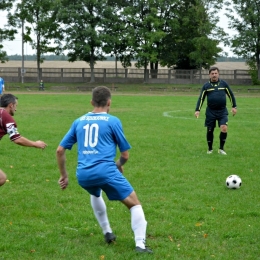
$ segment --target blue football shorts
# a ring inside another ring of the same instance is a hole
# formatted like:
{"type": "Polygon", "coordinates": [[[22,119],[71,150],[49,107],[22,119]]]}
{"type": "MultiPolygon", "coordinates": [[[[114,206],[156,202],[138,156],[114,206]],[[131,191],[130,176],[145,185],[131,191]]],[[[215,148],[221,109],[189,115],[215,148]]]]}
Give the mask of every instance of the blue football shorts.
{"type": "Polygon", "coordinates": [[[116,200],[121,201],[128,197],[134,190],[133,188],[127,179],[120,173],[121,174],[117,174],[115,178],[111,180],[107,183],[97,186],[85,187],[81,185],[81,187],[87,191],[92,195],[99,197],[101,194],[101,190],[103,190],[106,194],[109,200],[116,200]]]}

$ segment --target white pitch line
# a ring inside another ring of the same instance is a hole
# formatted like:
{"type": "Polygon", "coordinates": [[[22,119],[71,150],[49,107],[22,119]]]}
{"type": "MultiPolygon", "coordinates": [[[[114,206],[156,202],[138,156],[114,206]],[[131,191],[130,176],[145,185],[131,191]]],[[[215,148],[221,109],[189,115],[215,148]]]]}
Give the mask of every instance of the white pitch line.
{"type": "MultiPolygon", "coordinates": [[[[174,118],[178,119],[191,120],[200,120],[200,118],[195,118],[194,114],[191,113],[191,117],[187,117],[171,115],[171,113],[175,113],[189,111],[191,112],[191,110],[175,110],[173,111],[169,111],[163,112],[163,116],[166,117],[174,118]]],[[[232,121],[232,124],[237,122],[238,123],[254,123],[259,124],[260,122],[260,121],[249,121],[240,120],[236,121],[232,121]]],[[[244,109],[260,109],[260,108],[241,108],[244,109]]],[[[203,114],[204,117],[201,117],[201,119],[205,120],[205,115],[203,114]]],[[[229,119],[233,117],[231,116],[233,115],[229,114],[229,119]]]]}
{"type": "Polygon", "coordinates": [[[173,111],[169,111],[163,112],[163,115],[164,117],[177,118],[188,120],[193,120],[195,119],[191,117],[193,116],[192,113],[190,119],[189,117],[175,116],[169,114],[171,113],[182,112],[187,111],[191,111],[189,110],[177,110],[173,111]]]}

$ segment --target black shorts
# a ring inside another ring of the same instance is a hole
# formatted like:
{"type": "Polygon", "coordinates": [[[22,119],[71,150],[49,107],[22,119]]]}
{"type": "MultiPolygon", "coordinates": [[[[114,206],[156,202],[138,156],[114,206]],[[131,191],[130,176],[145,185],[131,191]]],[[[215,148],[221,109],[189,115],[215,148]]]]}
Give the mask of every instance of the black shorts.
{"type": "Polygon", "coordinates": [[[218,125],[219,127],[222,125],[228,125],[228,113],[227,108],[226,108],[219,110],[214,110],[207,107],[206,110],[206,114],[205,112],[206,117],[205,122],[205,126],[212,129],[216,127],[216,121],[218,121],[218,125]]]}

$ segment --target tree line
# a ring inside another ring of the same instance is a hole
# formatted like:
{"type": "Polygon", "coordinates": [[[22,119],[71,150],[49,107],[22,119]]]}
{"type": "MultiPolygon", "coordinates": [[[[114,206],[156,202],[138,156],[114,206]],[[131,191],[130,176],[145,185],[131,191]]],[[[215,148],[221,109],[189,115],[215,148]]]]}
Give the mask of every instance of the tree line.
{"type": "Polygon", "coordinates": [[[35,51],[38,71],[46,55],[50,53],[66,58],[71,62],[79,60],[89,63],[91,70],[91,81],[95,82],[94,68],[95,62],[105,60],[107,56],[111,56],[126,68],[134,64],[137,68],[142,67],[156,71],[159,65],[170,68],[181,69],[195,69],[208,68],[216,62],[219,57],[223,56],[223,51],[219,44],[229,45],[236,55],[246,60],[250,67],[252,75],[257,83],[260,78],[260,5],[259,1],[230,1],[225,3],[221,0],[194,0],[190,1],[182,0],[67,0],[6,0],[0,2],[0,10],[8,10],[8,26],[0,29],[0,58],[1,62],[8,60],[8,56],[1,43],[3,39],[13,40],[19,28],[23,28],[23,43],[29,43],[35,51]],[[229,28],[237,31],[236,36],[230,36],[221,28],[217,26],[219,20],[218,11],[225,6],[226,14],[230,21],[229,28]]]}

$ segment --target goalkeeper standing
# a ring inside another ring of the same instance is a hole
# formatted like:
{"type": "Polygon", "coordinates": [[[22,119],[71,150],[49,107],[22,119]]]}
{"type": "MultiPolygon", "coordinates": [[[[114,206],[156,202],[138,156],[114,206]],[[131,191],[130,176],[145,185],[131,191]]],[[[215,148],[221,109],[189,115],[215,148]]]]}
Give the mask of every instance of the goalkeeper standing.
{"type": "Polygon", "coordinates": [[[230,100],[232,108],[231,113],[232,111],[233,116],[237,113],[236,102],[234,95],[228,84],[223,80],[219,79],[219,69],[216,67],[211,67],[209,70],[209,75],[210,79],[209,82],[205,83],[202,88],[197,103],[195,111],[195,117],[199,118],[201,108],[206,97],[207,97],[207,105],[206,112],[205,127],[207,127],[207,132],[206,137],[208,145],[208,149],[207,153],[210,154],[213,152],[213,141],[214,137],[213,133],[216,126],[216,121],[218,121],[218,125],[220,128],[220,136],[219,134],[220,143],[218,153],[223,155],[227,155],[224,149],[225,142],[226,142],[228,126],[228,111],[226,105],[226,96],[228,96],[230,100]]]}

